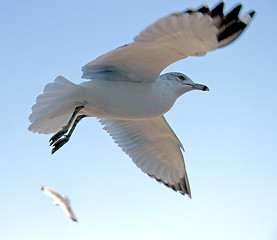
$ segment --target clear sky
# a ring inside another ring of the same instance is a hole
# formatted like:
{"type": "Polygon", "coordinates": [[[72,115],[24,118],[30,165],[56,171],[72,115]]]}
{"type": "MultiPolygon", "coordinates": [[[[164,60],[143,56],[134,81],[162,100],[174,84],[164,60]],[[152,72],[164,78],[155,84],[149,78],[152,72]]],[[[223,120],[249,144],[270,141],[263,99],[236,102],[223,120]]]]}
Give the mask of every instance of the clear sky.
{"type": "MultiPolygon", "coordinates": [[[[276,83],[277,2],[273,0],[243,0],[243,12],[254,9],[258,12],[249,27],[238,40],[229,46],[208,54],[204,57],[189,58],[172,65],[164,71],[182,71],[196,82],[206,84],[211,92],[194,91],[183,95],[165,116],[186,149],[184,155],[192,192],[192,199],[185,197],[158,183],[140,171],[126,154],[121,151],[96,120],[91,118],[85,119],[79,124],[69,143],[52,156],[48,145],[49,135],[33,134],[27,130],[32,106],[46,84],[53,81],[56,76],[62,75],[76,83],[81,83],[81,67],[98,56],[131,41],[134,36],[154,21],[175,11],[180,11],[190,7],[199,7],[203,2],[199,0],[189,1],[151,1],[147,0],[133,1],[113,0],[100,1],[72,0],[46,1],[0,1],[0,44],[1,114],[0,137],[0,186],[1,194],[0,239],[7,240],[81,239],[144,240],[152,239],[229,240],[277,240],[277,104],[276,83]],[[75,224],[63,214],[61,209],[52,205],[52,200],[39,190],[42,184],[70,197],[79,223],[75,224]]],[[[226,1],[225,12],[237,4],[236,0],[226,1]]],[[[214,6],[218,1],[205,0],[209,6],[214,6]]]]}

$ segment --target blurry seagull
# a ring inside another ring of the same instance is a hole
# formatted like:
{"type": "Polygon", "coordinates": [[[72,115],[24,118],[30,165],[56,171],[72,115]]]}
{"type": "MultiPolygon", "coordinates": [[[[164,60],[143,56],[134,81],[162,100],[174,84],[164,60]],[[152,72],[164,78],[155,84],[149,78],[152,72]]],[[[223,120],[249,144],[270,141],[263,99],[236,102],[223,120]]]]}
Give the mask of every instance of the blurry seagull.
{"type": "Polygon", "coordinates": [[[97,117],[100,122],[122,150],[131,157],[133,161],[142,171],[176,191],[191,197],[191,193],[182,153],[183,147],[181,143],[166,121],[163,115],[172,108],[177,98],[188,91],[195,90],[209,91],[207,86],[195,83],[187,76],[181,73],[173,72],[160,75],[164,68],[177,61],[192,56],[202,56],[209,52],[227,45],[233,41],[240,35],[250,22],[255,12],[251,11],[240,18],[238,17],[242,5],[237,6],[227,14],[223,14],[223,1],[211,10],[207,6],[203,6],[196,10],[190,9],[183,12],[177,12],[161,19],[151,25],[134,38],[133,42],[118,48],[99,57],[83,67],[83,78],[90,79],[77,85],[59,75],[53,82],[46,85],[43,94],[38,96],[29,119],[31,123],[28,130],[45,134],[56,133],[50,140],[50,145],[53,146],[52,154],[60,148],[69,140],[78,122],[85,117],[97,117]]]}
{"type": "Polygon", "coordinates": [[[61,207],[66,215],[70,217],[74,222],[77,222],[76,216],[74,214],[70,206],[71,203],[69,199],[66,195],[61,196],[61,195],[52,190],[47,187],[42,186],[41,189],[44,193],[44,194],[53,198],[54,200],[53,204],[61,206],[61,207]]]}

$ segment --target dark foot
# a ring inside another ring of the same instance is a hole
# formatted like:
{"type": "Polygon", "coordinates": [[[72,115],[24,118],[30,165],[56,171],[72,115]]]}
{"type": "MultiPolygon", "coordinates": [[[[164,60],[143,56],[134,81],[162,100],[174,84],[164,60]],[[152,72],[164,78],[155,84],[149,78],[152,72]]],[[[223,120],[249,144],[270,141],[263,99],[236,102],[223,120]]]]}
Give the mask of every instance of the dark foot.
{"type": "Polygon", "coordinates": [[[68,142],[75,128],[78,123],[82,118],[86,117],[86,115],[81,115],[77,116],[79,111],[85,107],[82,105],[76,107],[71,117],[66,126],[62,127],[62,129],[53,136],[51,138],[49,141],[50,142],[50,146],[52,146],[52,154],[56,152],[59,149],[67,142],[68,142]],[[72,126],[68,134],[66,135],[65,135],[68,131],[71,125],[72,124],[72,126]],[[76,120],[75,118],[76,116],[76,120]],[[73,122],[73,124],[71,123],[73,122]]]}
{"type": "Polygon", "coordinates": [[[77,106],[74,111],[74,113],[78,113],[80,110],[84,108],[84,105],[80,105],[82,106],[77,106]]]}
{"type": "Polygon", "coordinates": [[[59,149],[66,143],[69,141],[69,137],[66,135],[64,135],[64,137],[60,139],[59,140],[52,143],[50,144],[53,145],[52,151],[52,155],[54,153],[59,149]]]}
{"type": "Polygon", "coordinates": [[[84,108],[84,107],[82,104],[81,106],[77,106],[74,110],[74,111],[69,121],[66,126],[64,126],[63,125],[62,130],[61,130],[54,135],[52,137],[49,141],[50,142],[50,146],[52,146],[54,143],[55,142],[65,134],[68,132],[69,128],[75,117],[80,110],[84,108]]]}
{"type": "Polygon", "coordinates": [[[61,130],[54,135],[53,135],[49,141],[50,142],[50,146],[53,146],[52,153],[52,154],[58,150],[60,148],[67,142],[68,142],[71,135],[77,124],[84,116],[85,115],[81,115],[77,116],[78,112],[85,107],[82,104],[81,106],[77,106],[74,110],[74,111],[71,117],[66,126],[63,126],[61,130]],[[74,122],[70,131],[67,135],[65,135],[68,131],[73,121],[74,121],[74,122]],[[73,120],[75,119],[75,121],[73,120]],[[76,117],[76,120],[75,118],[76,117]]]}
{"type": "Polygon", "coordinates": [[[54,135],[53,135],[49,141],[50,142],[50,146],[51,146],[60,138],[69,130],[65,128],[67,127],[66,126],[61,129],[63,130],[61,130],[54,135]]]}

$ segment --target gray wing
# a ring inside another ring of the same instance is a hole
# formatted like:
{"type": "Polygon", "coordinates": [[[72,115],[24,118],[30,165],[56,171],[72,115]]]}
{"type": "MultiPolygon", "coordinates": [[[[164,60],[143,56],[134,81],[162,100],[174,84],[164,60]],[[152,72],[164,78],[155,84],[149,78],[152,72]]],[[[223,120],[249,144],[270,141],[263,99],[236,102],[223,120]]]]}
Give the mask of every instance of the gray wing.
{"type": "Polygon", "coordinates": [[[181,143],[166,121],[164,117],[160,117],[147,120],[122,120],[100,119],[100,123],[104,125],[104,129],[109,133],[118,145],[133,161],[143,172],[176,191],[178,191],[182,194],[186,194],[191,198],[191,194],[183,156],[181,150],[183,147],[181,143]]]}
{"type": "Polygon", "coordinates": [[[202,56],[209,52],[228,44],[238,37],[250,22],[255,12],[253,11],[245,15],[240,19],[238,16],[241,8],[241,4],[236,7],[226,15],[223,14],[223,3],[219,3],[215,8],[211,10],[205,5],[197,10],[189,10],[172,14],[159,20],[147,28],[134,38],[134,42],[123,46],[101,56],[83,67],[83,78],[91,79],[98,78],[103,74],[107,76],[111,73],[115,73],[125,76],[124,80],[143,81],[155,81],[163,69],[169,65],[181,59],[191,56],[202,56]]]}

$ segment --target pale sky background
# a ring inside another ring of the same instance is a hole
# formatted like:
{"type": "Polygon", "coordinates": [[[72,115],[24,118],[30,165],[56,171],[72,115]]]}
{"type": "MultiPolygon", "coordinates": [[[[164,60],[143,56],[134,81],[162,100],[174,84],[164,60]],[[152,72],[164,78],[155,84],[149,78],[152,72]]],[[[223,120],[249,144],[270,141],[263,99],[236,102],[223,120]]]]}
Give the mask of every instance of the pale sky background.
{"type": "MultiPolygon", "coordinates": [[[[131,41],[134,36],[154,21],[175,11],[180,11],[190,7],[199,7],[203,2],[199,0],[189,1],[151,1],[147,0],[133,1],[113,0],[99,1],[86,0],[74,1],[67,0],[51,1],[15,1],[0,1],[0,77],[1,81],[0,170],[1,205],[0,210],[0,239],[7,240],[83,239],[112,240],[186,239],[197,240],[277,240],[277,234],[277,89],[276,73],[277,39],[277,2],[273,0],[243,0],[243,13],[255,9],[257,14],[249,27],[239,39],[229,46],[198,58],[190,58],[171,65],[164,72],[177,71],[185,73],[195,81],[209,86],[210,92],[193,91],[182,96],[165,116],[186,149],[184,155],[192,193],[192,200],[156,182],[138,169],[128,156],[119,148],[102,128],[96,119],[86,118],[79,124],[70,141],[52,156],[48,141],[51,135],[41,135],[28,132],[28,118],[37,95],[41,94],[45,85],[61,75],[76,83],[81,83],[81,67],[102,54],[131,41]],[[72,201],[72,207],[79,221],[77,225],[65,216],[60,208],[52,205],[52,200],[40,191],[40,185],[45,185],[62,194],[67,194],[72,201]]],[[[234,7],[238,2],[231,0],[225,2],[225,13],[234,7]]],[[[206,0],[207,4],[212,7],[218,2],[206,0]]]]}

